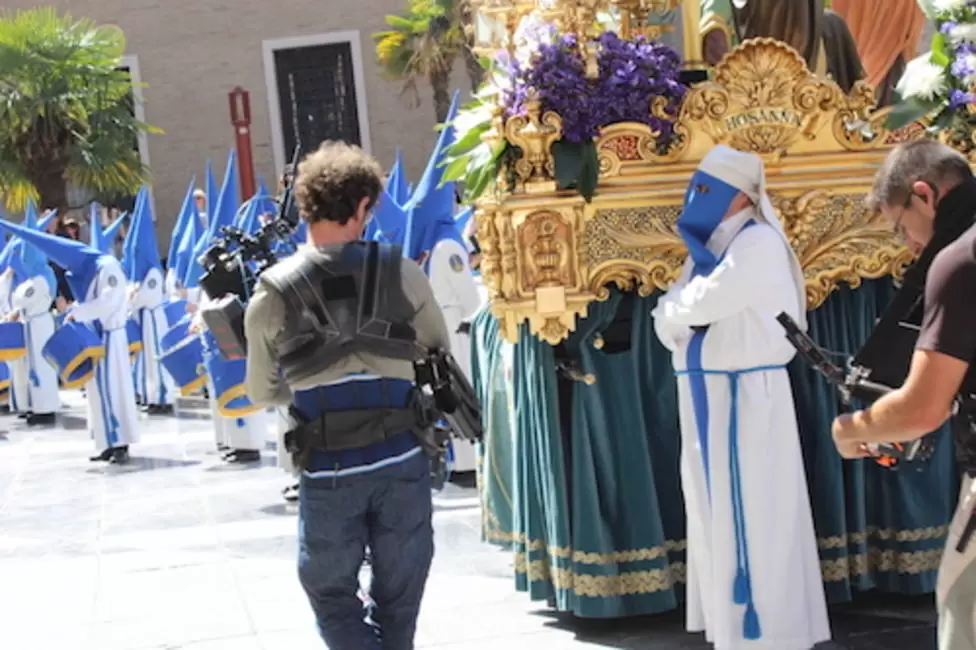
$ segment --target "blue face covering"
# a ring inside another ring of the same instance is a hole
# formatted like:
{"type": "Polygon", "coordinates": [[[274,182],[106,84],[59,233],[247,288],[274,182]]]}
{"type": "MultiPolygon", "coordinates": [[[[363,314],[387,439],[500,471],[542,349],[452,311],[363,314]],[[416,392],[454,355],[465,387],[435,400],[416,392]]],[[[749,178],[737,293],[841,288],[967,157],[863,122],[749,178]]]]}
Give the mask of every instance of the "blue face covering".
{"type": "Polygon", "coordinates": [[[734,199],[740,190],[706,173],[699,171],[693,175],[687,190],[683,210],[677,222],[678,231],[689,250],[689,254],[694,262],[693,276],[706,275],[712,272],[718,264],[718,257],[709,251],[706,245],[716,229],[721,223],[734,199]]]}

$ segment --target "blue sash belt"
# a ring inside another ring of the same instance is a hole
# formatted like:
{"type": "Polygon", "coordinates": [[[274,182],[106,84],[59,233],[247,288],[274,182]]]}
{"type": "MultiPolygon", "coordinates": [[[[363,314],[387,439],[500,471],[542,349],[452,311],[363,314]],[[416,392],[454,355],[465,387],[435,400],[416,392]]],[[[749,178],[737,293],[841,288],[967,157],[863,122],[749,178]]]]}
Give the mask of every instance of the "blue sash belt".
{"type": "Polygon", "coordinates": [[[739,455],[738,416],[739,381],[742,375],[775,370],[785,369],[785,365],[760,366],[738,370],[707,370],[701,368],[701,347],[706,331],[701,329],[693,337],[688,349],[688,370],[676,371],[679,376],[685,375],[689,378],[699,441],[710,502],[711,498],[711,488],[708,439],[709,409],[705,377],[709,375],[727,376],[729,380],[730,401],[728,439],[730,483],[737,566],[733,589],[733,600],[736,605],[746,605],[743,626],[744,639],[755,640],[762,636],[759,618],[753,599],[739,455]]]}

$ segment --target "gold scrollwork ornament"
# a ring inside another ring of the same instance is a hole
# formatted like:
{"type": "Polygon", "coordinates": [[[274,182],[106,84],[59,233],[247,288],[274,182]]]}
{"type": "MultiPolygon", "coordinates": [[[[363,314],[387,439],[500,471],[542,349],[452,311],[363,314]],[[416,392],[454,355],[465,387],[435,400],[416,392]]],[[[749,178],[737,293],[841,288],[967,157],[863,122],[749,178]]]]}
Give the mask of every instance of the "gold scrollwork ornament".
{"type": "Polygon", "coordinates": [[[515,163],[515,172],[519,182],[523,185],[526,192],[553,192],[557,189],[554,177],[554,162],[551,150],[552,145],[562,137],[562,119],[552,111],[543,112],[537,92],[531,91],[524,105],[526,114],[509,118],[505,125],[505,137],[513,145],[521,149],[521,156],[515,163]]]}

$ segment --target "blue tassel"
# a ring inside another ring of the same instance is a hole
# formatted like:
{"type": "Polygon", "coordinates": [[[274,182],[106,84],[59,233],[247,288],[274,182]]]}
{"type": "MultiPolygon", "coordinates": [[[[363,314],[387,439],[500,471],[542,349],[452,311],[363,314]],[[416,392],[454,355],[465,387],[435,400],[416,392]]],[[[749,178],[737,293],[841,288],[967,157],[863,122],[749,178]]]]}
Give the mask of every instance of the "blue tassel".
{"type": "Polygon", "coordinates": [[[752,603],[749,603],[746,609],[744,620],[744,628],[743,632],[745,640],[756,640],[761,638],[762,634],[758,615],[752,603]]]}
{"type": "Polygon", "coordinates": [[[30,380],[32,384],[36,387],[39,387],[39,380],[38,376],[34,370],[30,370],[30,380]]]}
{"type": "Polygon", "coordinates": [[[736,605],[746,605],[750,600],[750,588],[748,579],[743,568],[739,567],[734,582],[733,600],[736,605]]]}
{"type": "Polygon", "coordinates": [[[238,418],[237,417],[236,422],[238,428],[243,428],[247,425],[246,424],[245,420],[242,418],[238,418]]]}

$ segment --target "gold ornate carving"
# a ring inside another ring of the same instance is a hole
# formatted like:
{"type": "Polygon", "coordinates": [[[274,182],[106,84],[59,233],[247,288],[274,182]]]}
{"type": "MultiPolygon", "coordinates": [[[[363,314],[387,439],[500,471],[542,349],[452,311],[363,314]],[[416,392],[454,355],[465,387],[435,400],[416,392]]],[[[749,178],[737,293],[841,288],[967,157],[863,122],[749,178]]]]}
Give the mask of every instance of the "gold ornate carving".
{"type": "Polygon", "coordinates": [[[911,260],[910,251],[895,242],[890,228],[878,214],[871,214],[864,208],[862,195],[831,195],[821,190],[813,190],[791,198],[776,196],[771,197],[780,215],[787,233],[804,269],[808,308],[816,309],[841,282],[857,288],[864,278],[878,278],[892,274],[899,274],[911,260]]]}
{"type": "Polygon", "coordinates": [[[659,134],[646,125],[637,123],[622,123],[603,128],[597,143],[597,150],[600,174],[604,177],[619,176],[630,168],[639,169],[650,162],[663,159],[656,151],[659,134]]]}
{"type": "Polygon", "coordinates": [[[555,192],[556,184],[553,179],[554,169],[551,147],[562,135],[562,120],[556,113],[549,111],[543,113],[538,97],[533,93],[525,103],[526,115],[511,117],[505,125],[505,136],[508,141],[522,150],[522,157],[515,163],[515,173],[527,192],[555,192]]]}
{"type": "Polygon", "coordinates": [[[569,224],[565,223],[559,213],[550,211],[541,211],[528,216],[519,231],[520,249],[529,253],[525,258],[526,263],[522,276],[522,288],[529,290],[534,288],[560,286],[571,287],[575,281],[575,261],[571,259],[571,252],[573,235],[569,224]]]}
{"type": "Polygon", "coordinates": [[[797,52],[784,43],[768,38],[749,39],[724,57],[715,68],[714,81],[696,86],[686,96],[679,120],[690,132],[704,132],[709,140],[693,148],[692,156],[699,157],[713,144],[723,143],[738,149],[776,156],[807,151],[858,151],[882,146],[886,135],[883,125],[885,112],[874,112],[874,94],[870,86],[859,83],[848,97],[833,81],[814,75],[797,52]]]}
{"type": "Polygon", "coordinates": [[[755,39],[732,51],[716,66],[714,83],[701,85],[689,93],[682,116],[700,123],[715,142],[723,142],[735,148],[760,153],[783,154],[800,138],[813,139],[822,125],[824,111],[837,106],[843,95],[836,84],[813,77],[800,55],[781,42],[770,39],[755,39]]]}
{"type": "Polygon", "coordinates": [[[907,142],[925,137],[926,126],[919,122],[913,122],[898,130],[888,133],[885,143],[889,145],[896,145],[902,143],[907,142]]]}
{"type": "MultiPolygon", "coordinates": [[[[609,297],[611,285],[646,295],[669,287],[679,276],[686,253],[675,228],[688,181],[702,157],[718,143],[761,154],[766,162],[767,184],[806,272],[808,306],[816,309],[839,284],[858,285],[864,279],[900,273],[910,254],[890,240],[889,231],[876,215],[866,214],[861,201],[891,142],[919,137],[918,128],[891,135],[882,125],[887,113],[875,110],[873,89],[860,83],[846,96],[832,80],[813,75],[795,50],[773,39],[753,39],[732,50],[714,70],[714,79],[690,89],[673,124],[675,138],[662,151],[658,133],[643,123],[624,123],[605,126],[596,142],[601,177],[592,203],[586,204],[575,192],[556,190],[550,146],[562,133],[559,116],[543,112],[538,101],[531,103],[525,117],[506,120],[504,138],[521,149],[515,192],[484,198],[475,216],[482,250],[482,272],[493,299],[492,308],[508,340],[517,340],[521,324],[528,322],[528,332],[552,344],[560,342],[575,328],[577,318],[586,315],[588,302],[609,297]]],[[[665,118],[666,101],[655,97],[648,108],[652,115],[665,118]]]]}
{"type": "Polygon", "coordinates": [[[612,284],[623,291],[637,289],[640,295],[647,296],[659,289],[666,289],[676,280],[686,255],[685,246],[675,230],[675,224],[680,211],[679,206],[660,206],[656,207],[622,208],[598,210],[594,218],[588,222],[582,236],[581,258],[585,267],[589,268],[587,287],[602,300],[610,296],[608,286],[612,284]]]}

